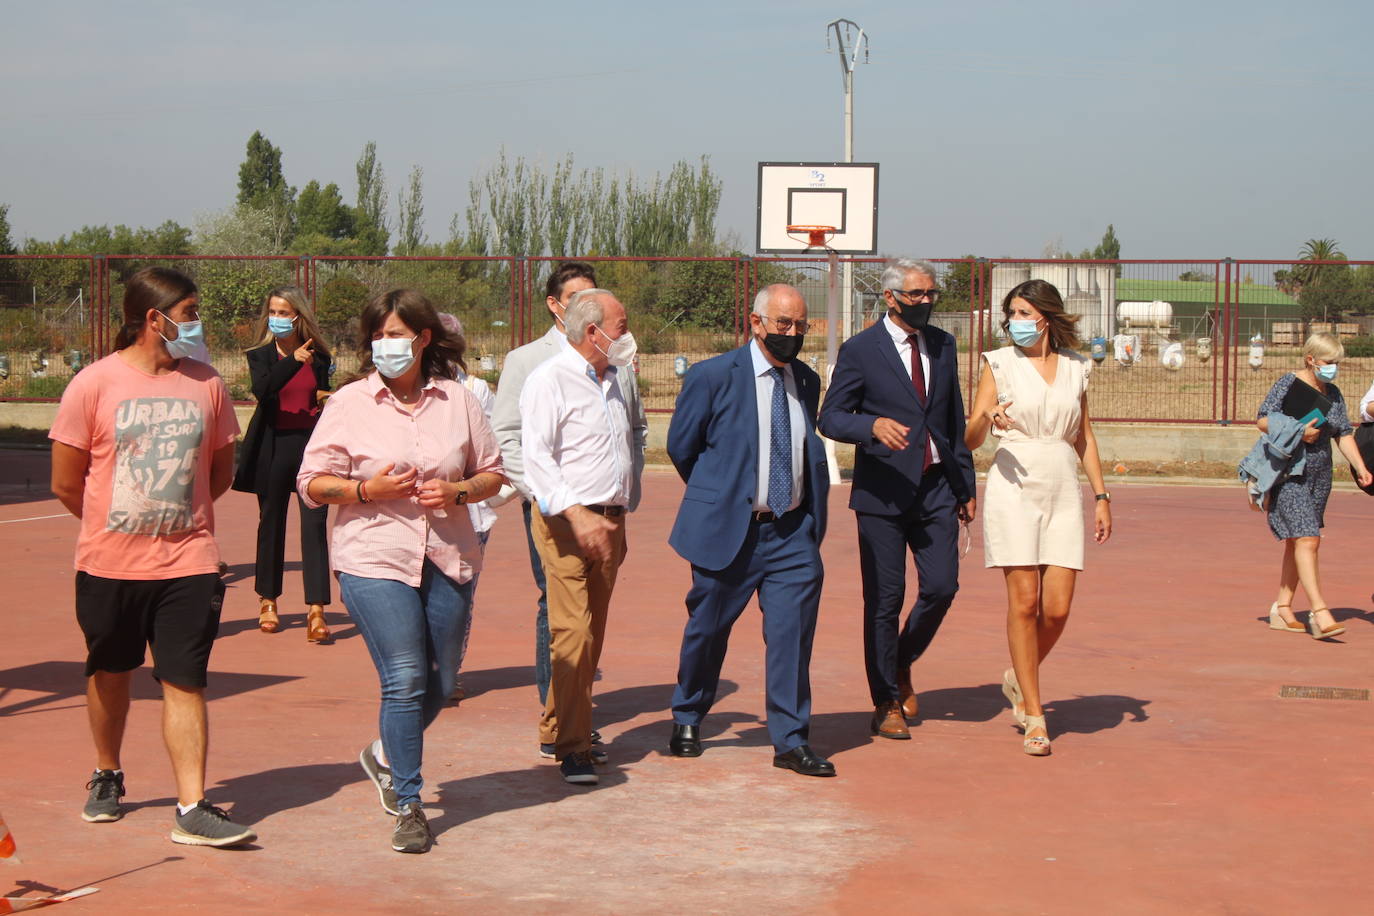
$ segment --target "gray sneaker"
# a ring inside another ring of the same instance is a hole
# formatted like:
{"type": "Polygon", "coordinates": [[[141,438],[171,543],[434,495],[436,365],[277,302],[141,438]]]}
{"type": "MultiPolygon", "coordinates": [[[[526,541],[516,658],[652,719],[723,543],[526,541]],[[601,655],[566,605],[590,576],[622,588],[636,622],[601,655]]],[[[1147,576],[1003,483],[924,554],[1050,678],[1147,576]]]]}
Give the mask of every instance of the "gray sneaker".
{"type": "Polygon", "coordinates": [[[414,803],[406,806],[403,813],[398,816],[393,832],[392,841],[393,850],[404,853],[426,853],[434,840],[422,808],[414,803]]]}
{"type": "Polygon", "coordinates": [[[251,828],[232,822],[225,811],[212,805],[205,799],[201,799],[193,809],[183,815],[177,808],[175,816],[175,824],[170,837],[173,842],[186,845],[225,847],[250,842],[256,839],[257,835],[251,828]]]}
{"type": "Polygon", "coordinates": [[[360,753],[359,758],[360,764],[368,777],[375,785],[379,793],[380,803],[386,813],[396,816],[400,816],[401,812],[398,805],[398,799],[393,785],[391,772],[389,768],[380,764],[373,753],[371,742],[360,753]]]}
{"type": "Polygon", "coordinates": [[[119,800],[125,793],[122,773],[111,770],[96,770],[87,785],[89,791],[88,798],[82,813],[83,820],[91,823],[116,821],[122,817],[124,812],[119,800]]]}

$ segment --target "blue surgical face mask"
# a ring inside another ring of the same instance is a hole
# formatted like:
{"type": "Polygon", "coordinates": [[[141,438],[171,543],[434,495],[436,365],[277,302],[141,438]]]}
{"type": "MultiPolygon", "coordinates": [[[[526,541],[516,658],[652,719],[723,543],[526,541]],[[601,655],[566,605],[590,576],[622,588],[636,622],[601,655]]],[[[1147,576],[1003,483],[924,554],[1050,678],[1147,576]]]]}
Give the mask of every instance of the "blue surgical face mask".
{"type": "Polygon", "coordinates": [[[1043,331],[1039,329],[1037,320],[1023,320],[1013,319],[1008,322],[1009,332],[1014,343],[1018,346],[1025,348],[1035,345],[1043,335],[1043,331]]]}
{"type": "Polygon", "coordinates": [[[372,341],[372,350],[373,364],[384,377],[395,379],[406,373],[413,365],[416,360],[411,346],[415,338],[383,338],[372,341]]]}
{"type": "Polygon", "coordinates": [[[293,332],[296,319],[276,316],[269,316],[268,321],[268,328],[275,337],[282,338],[290,336],[293,332]]]}
{"type": "Polygon", "coordinates": [[[1325,382],[1331,382],[1337,377],[1339,365],[1332,363],[1327,365],[1317,366],[1314,369],[1315,375],[1325,382]]]}
{"type": "Polygon", "coordinates": [[[162,317],[178,328],[178,337],[174,339],[168,339],[164,333],[163,337],[168,354],[174,359],[179,359],[187,357],[196,357],[197,353],[206,353],[204,341],[202,321],[197,320],[179,323],[167,317],[164,312],[162,317]]]}

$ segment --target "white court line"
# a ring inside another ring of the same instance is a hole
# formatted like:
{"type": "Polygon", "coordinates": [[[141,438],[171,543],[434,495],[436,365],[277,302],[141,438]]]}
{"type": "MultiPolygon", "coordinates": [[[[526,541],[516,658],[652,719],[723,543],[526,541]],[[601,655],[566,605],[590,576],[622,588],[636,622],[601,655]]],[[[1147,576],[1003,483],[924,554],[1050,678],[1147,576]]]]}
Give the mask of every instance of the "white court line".
{"type": "Polygon", "coordinates": [[[4,524],[22,522],[60,518],[67,517],[68,513],[45,516],[22,518],[16,519],[0,520],[0,524],[4,524]]]}

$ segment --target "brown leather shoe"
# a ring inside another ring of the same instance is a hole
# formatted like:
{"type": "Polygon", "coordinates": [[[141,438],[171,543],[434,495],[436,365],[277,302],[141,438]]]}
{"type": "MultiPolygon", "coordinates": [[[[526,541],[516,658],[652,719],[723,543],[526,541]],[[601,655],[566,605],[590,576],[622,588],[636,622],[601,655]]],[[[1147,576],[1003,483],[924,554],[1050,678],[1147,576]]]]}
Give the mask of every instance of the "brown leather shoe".
{"type": "Polygon", "coordinates": [[[908,668],[898,673],[898,681],[901,711],[907,719],[917,719],[919,710],[919,704],[911,682],[910,669],[908,668]]]}
{"type": "Polygon", "coordinates": [[[876,707],[871,722],[871,731],[880,737],[898,740],[909,740],[911,736],[908,726],[903,716],[900,703],[895,700],[876,707]]]}
{"type": "Polygon", "coordinates": [[[326,622],[323,605],[313,604],[308,606],[306,640],[315,643],[328,643],[331,639],[331,632],[326,622]]]}
{"type": "Polygon", "coordinates": [[[276,633],[280,625],[276,602],[273,598],[260,598],[259,629],[265,633],[276,633]]]}

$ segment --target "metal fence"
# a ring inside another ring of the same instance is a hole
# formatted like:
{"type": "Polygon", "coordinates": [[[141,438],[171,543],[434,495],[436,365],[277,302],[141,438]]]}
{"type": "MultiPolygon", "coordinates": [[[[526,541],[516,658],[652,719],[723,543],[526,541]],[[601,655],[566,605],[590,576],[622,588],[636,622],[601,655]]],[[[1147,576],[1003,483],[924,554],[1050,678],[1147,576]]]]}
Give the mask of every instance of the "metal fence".
{"type": "MultiPolygon", "coordinates": [[[[1350,340],[1345,378],[1361,390],[1374,372],[1374,309],[1374,262],[1291,262],[1255,260],[962,259],[935,260],[946,295],[933,321],[957,337],[966,400],[971,400],[980,371],[978,354],[1005,345],[1000,305],[1008,290],[1025,279],[1040,278],[1056,284],[1078,322],[1085,349],[1099,361],[1091,382],[1092,415],[1103,420],[1198,423],[1247,422],[1276,375],[1298,364],[1300,343],[1311,330],[1328,329],[1350,340]]],[[[254,344],[253,331],[266,291],[281,284],[300,285],[311,299],[336,353],[336,371],[346,375],[358,366],[357,313],[373,294],[400,286],[414,287],[465,323],[469,369],[498,384],[504,352],[545,332],[549,324],[543,285],[559,259],[546,257],[46,256],[0,256],[0,400],[45,400],[57,398],[76,369],[111,350],[120,320],[124,279],[148,264],[172,265],[197,279],[214,363],[237,399],[251,398],[242,351],[254,344]]],[[[600,283],[626,302],[641,352],[637,371],[650,410],[672,410],[683,367],[738,346],[748,334],[748,315],[756,291],[773,282],[796,284],[810,305],[814,327],[803,357],[825,376],[827,259],[811,257],[625,258],[591,257],[600,283]]],[[[882,318],[881,258],[843,258],[850,281],[835,329],[841,340],[882,318]]]]}

